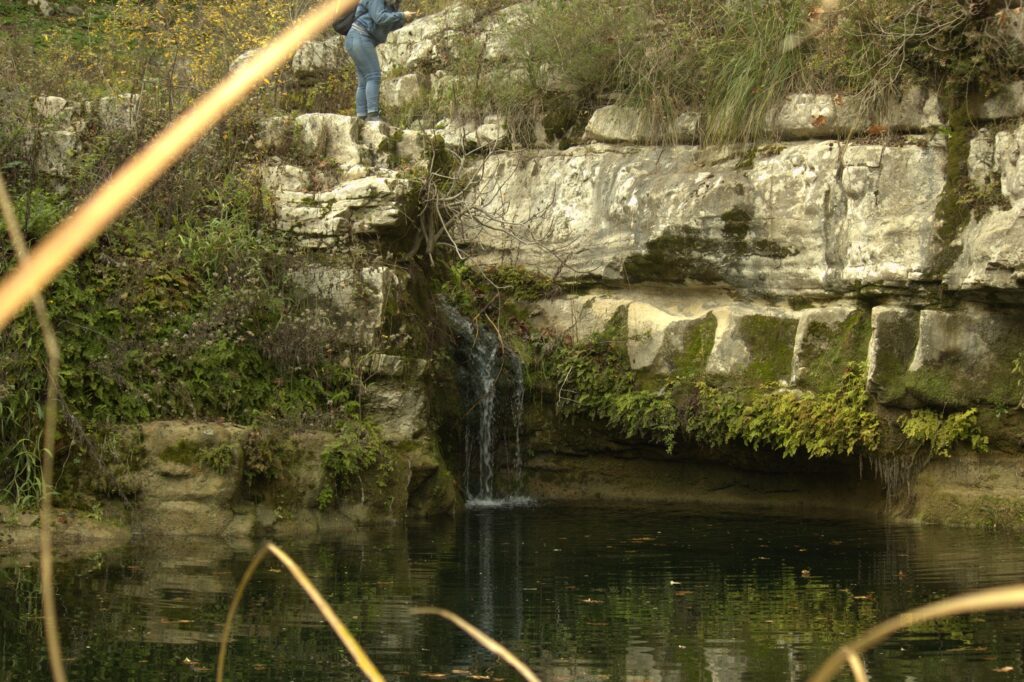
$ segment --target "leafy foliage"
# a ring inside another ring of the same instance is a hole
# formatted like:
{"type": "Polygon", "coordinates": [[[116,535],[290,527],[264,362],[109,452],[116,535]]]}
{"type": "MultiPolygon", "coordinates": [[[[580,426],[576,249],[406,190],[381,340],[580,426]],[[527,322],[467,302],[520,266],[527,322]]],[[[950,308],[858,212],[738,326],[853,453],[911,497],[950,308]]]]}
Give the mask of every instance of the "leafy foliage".
{"type": "Polygon", "coordinates": [[[772,391],[759,391],[748,404],[737,393],[698,383],[698,404],[686,415],[685,430],[698,441],[717,446],[733,442],[741,442],[753,448],[778,450],[785,457],[791,457],[803,451],[811,458],[853,454],[858,448],[874,451],[879,445],[879,419],[870,409],[870,399],[866,391],[863,364],[854,364],[849,368],[835,391],[819,394],[783,389],[772,391]]]}
{"type": "Polygon", "coordinates": [[[318,496],[318,503],[321,510],[325,509],[331,505],[339,491],[350,486],[363,473],[376,468],[379,484],[384,485],[394,466],[378,429],[372,422],[362,419],[359,414],[359,403],[351,400],[346,406],[348,418],[342,422],[335,442],[322,453],[321,460],[324,473],[324,484],[318,496]]]}
{"type": "Polygon", "coordinates": [[[558,345],[544,362],[544,369],[549,381],[556,387],[556,408],[560,413],[569,417],[580,416],[606,421],[629,438],[638,437],[662,444],[670,453],[674,448],[679,428],[677,411],[671,395],[674,386],[671,382],[658,391],[643,390],[637,386],[637,376],[630,371],[625,345],[625,318],[621,312],[602,333],[583,343],[558,345]]]}
{"type": "Polygon", "coordinates": [[[235,465],[235,449],[229,444],[223,444],[205,449],[198,456],[199,462],[204,466],[217,473],[223,475],[228,473],[235,465]]]}
{"type": "MultiPolygon", "coordinates": [[[[260,227],[266,222],[260,198],[247,176],[232,175],[207,188],[179,223],[170,229],[130,216],[104,237],[99,245],[63,274],[48,291],[48,300],[62,345],[61,385],[65,427],[57,448],[64,459],[92,452],[99,460],[116,461],[116,453],[95,452],[106,448],[103,433],[117,425],[160,419],[225,419],[253,425],[287,422],[331,428],[347,414],[342,406],[358,392],[358,379],[345,366],[334,336],[344,314],[319,301],[295,286],[287,275],[289,259],[275,234],[260,227]],[[312,309],[318,310],[318,325],[305,323],[312,309]]],[[[39,404],[45,392],[44,351],[33,317],[23,314],[0,337],[0,474],[8,499],[31,500],[37,466],[37,437],[41,424],[39,404]]],[[[22,194],[17,201],[32,240],[46,233],[67,209],[67,201],[51,192],[36,190],[22,194]]],[[[249,469],[259,476],[269,475],[274,468],[257,462],[249,469]]],[[[4,264],[13,263],[13,255],[0,246],[4,264]]]]}
{"type": "Polygon", "coordinates": [[[977,421],[977,409],[972,409],[945,417],[930,411],[918,410],[899,418],[898,423],[903,433],[907,438],[927,445],[932,456],[949,457],[956,443],[966,442],[972,450],[985,453],[988,449],[988,437],[981,434],[977,421]]]}

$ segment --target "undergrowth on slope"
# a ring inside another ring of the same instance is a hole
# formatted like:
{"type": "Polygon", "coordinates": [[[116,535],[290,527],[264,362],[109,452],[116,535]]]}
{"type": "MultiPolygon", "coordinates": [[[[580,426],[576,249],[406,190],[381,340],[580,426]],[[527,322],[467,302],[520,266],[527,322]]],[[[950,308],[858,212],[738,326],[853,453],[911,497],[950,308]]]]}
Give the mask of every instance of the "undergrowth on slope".
{"type": "Polygon", "coordinates": [[[511,130],[525,142],[532,142],[534,120],[543,120],[549,136],[577,138],[590,110],[612,101],[637,106],[657,133],[669,142],[678,134],[673,122],[682,111],[699,110],[705,114],[702,138],[710,143],[764,139],[772,113],[785,95],[795,92],[830,92],[845,106],[869,118],[910,84],[938,86],[947,81],[988,93],[1024,72],[1024,48],[1009,31],[1002,30],[993,6],[961,0],[849,0],[830,12],[814,0],[768,0],[764,3],[656,0],[646,3],[608,3],[597,0],[537,0],[502,14],[504,38],[465,36],[443,68],[456,78],[435,106],[438,114],[473,119],[495,112],[509,117],[511,130]],[[485,41],[498,42],[500,57],[489,53],[485,41]]]}
{"type": "MultiPolygon", "coordinates": [[[[287,274],[294,264],[279,237],[267,229],[261,197],[247,176],[229,175],[208,189],[175,227],[147,222],[143,211],[122,221],[51,286],[46,295],[62,345],[63,363],[61,373],[63,427],[58,449],[70,478],[80,465],[116,465],[117,452],[107,451],[104,433],[118,424],[167,419],[228,420],[242,424],[282,423],[340,430],[352,419],[347,405],[360,397],[360,377],[345,365],[345,351],[335,337],[347,318],[329,305],[296,286],[287,274]]],[[[42,417],[38,406],[45,389],[44,352],[33,317],[22,314],[0,337],[0,480],[7,481],[5,497],[27,505],[37,489],[38,435],[42,417]]],[[[17,198],[31,240],[39,239],[68,209],[67,201],[53,192],[34,189],[17,198]]],[[[2,272],[15,260],[7,246],[1,246],[2,272]]]]}

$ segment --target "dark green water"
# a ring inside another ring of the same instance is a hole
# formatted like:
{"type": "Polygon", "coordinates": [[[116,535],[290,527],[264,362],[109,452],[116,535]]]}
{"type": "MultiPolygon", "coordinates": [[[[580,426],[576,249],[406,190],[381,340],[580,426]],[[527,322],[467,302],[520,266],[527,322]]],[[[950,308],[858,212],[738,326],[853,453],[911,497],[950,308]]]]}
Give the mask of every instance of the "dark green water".
{"type": "MultiPolygon", "coordinates": [[[[283,542],[320,586],[390,679],[515,679],[515,674],[442,621],[408,616],[411,605],[437,605],[453,609],[496,636],[530,663],[544,680],[787,681],[804,679],[833,648],[885,617],[938,598],[971,589],[1024,580],[1024,539],[1010,535],[747,516],[699,516],[689,513],[540,508],[477,511],[449,524],[412,526],[321,542],[283,542]]],[[[217,638],[235,583],[249,560],[249,549],[220,542],[184,541],[167,545],[136,545],[119,552],[58,566],[62,627],[72,680],[212,680],[217,638]]],[[[262,568],[244,603],[228,660],[231,680],[359,680],[339,645],[299,590],[272,561],[262,568]]],[[[1024,680],[1024,614],[1018,611],[949,620],[919,628],[888,642],[866,658],[872,681],[1024,680]]],[[[0,681],[47,680],[34,569],[0,568],[0,681]]]]}

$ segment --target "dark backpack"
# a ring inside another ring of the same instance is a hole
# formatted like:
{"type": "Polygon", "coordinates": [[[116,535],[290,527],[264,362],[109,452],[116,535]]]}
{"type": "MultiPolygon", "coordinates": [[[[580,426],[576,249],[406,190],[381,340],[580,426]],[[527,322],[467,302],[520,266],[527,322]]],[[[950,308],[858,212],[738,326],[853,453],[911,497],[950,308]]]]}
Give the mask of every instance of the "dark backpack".
{"type": "Polygon", "coordinates": [[[332,24],[332,28],[340,35],[347,35],[355,21],[357,12],[361,4],[361,2],[357,4],[356,8],[342,15],[332,24]]]}

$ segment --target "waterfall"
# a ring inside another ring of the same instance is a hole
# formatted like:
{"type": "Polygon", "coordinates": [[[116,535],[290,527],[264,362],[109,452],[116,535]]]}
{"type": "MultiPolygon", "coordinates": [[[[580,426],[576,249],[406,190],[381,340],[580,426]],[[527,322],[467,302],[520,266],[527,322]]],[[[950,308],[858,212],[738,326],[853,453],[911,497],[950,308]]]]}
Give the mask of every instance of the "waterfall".
{"type": "Polygon", "coordinates": [[[522,363],[515,354],[503,348],[496,334],[486,326],[478,327],[450,306],[441,305],[456,340],[455,356],[459,369],[460,396],[464,407],[464,484],[467,500],[471,506],[491,506],[529,503],[528,499],[520,497],[497,498],[495,489],[496,457],[499,442],[503,442],[514,488],[518,489],[521,483],[522,467],[521,437],[524,388],[522,363]]]}

